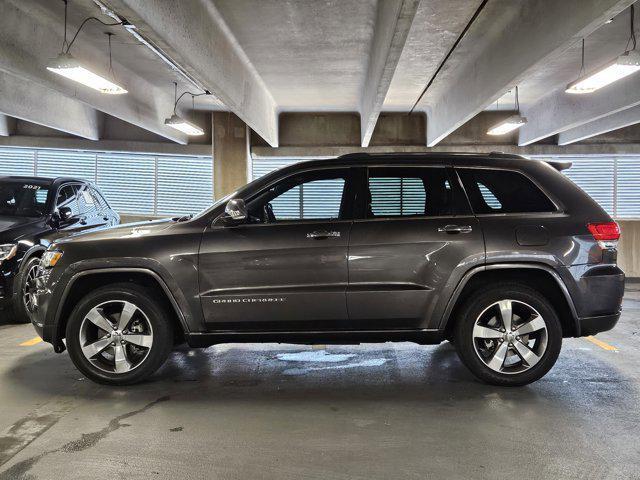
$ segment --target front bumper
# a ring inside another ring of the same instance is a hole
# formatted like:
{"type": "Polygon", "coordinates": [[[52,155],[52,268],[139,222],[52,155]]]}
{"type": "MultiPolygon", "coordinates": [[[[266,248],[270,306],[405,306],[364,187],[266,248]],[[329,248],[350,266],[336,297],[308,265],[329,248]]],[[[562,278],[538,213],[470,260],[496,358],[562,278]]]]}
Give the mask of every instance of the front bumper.
{"type": "Polygon", "coordinates": [[[16,267],[13,259],[10,261],[0,262],[0,311],[11,306],[14,294],[14,285],[16,273],[16,267]]]}

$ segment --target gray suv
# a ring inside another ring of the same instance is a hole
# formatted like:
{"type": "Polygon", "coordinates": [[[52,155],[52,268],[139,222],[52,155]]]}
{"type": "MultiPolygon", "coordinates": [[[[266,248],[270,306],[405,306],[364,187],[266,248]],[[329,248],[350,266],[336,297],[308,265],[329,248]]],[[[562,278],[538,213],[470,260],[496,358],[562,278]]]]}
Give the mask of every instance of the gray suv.
{"type": "Polygon", "coordinates": [[[589,335],[611,329],[619,319],[624,288],[624,273],[616,266],[618,226],[603,209],[559,171],[571,164],[537,161],[511,155],[417,154],[350,155],[335,159],[303,162],[275,171],[247,185],[197,215],[162,221],[125,225],[54,242],[44,255],[37,280],[36,309],[32,321],[39,335],[61,353],[66,347],[77,368],[95,382],[120,385],[143,381],[161,366],[175,344],[185,341],[193,348],[228,342],[271,342],[341,344],[394,341],[434,344],[450,339],[464,364],[481,380],[498,385],[524,385],[540,378],[556,363],[563,338],[589,335]]]}

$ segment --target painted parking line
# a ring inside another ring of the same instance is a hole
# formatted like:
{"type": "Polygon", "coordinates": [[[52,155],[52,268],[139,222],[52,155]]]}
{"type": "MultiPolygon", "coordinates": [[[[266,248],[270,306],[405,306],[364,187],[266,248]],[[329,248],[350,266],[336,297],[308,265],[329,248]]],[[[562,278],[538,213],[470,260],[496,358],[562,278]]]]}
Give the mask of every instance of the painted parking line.
{"type": "Polygon", "coordinates": [[[586,339],[587,340],[605,350],[610,351],[618,351],[618,349],[617,348],[602,341],[592,336],[587,336],[586,339]]]}
{"type": "Polygon", "coordinates": [[[42,339],[39,337],[35,337],[31,339],[26,341],[19,344],[19,346],[32,346],[38,344],[42,342],[42,339]]]}

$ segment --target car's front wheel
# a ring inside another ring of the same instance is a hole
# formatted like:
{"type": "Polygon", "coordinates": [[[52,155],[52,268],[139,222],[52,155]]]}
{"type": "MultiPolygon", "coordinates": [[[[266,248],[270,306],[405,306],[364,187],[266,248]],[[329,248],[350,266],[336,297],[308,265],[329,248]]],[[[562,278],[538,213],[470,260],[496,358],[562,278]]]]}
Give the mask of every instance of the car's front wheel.
{"type": "Polygon", "coordinates": [[[541,293],[524,285],[518,284],[497,284],[470,297],[463,305],[456,320],[455,339],[455,346],[461,361],[480,379],[491,384],[505,386],[518,386],[527,384],[539,379],[549,371],[557,360],[562,345],[562,330],[560,322],[552,305],[541,293]]]}
{"type": "Polygon", "coordinates": [[[161,304],[153,300],[153,295],[143,287],[133,284],[114,284],[99,289],[85,296],[74,309],[69,319],[66,329],[66,341],[70,356],[77,368],[90,379],[99,383],[115,385],[127,385],[139,382],[149,377],[165,362],[173,344],[173,330],[166,311],[161,304]]]}

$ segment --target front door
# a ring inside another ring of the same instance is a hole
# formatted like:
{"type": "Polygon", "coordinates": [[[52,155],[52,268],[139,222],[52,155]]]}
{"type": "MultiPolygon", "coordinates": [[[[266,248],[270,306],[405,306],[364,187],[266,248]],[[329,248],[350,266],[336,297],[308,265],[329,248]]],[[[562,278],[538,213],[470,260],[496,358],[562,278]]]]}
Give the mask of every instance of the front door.
{"type": "Polygon", "coordinates": [[[250,214],[248,222],[238,226],[223,226],[217,221],[205,231],[200,251],[199,272],[202,307],[209,330],[284,331],[343,328],[347,319],[346,290],[348,280],[347,253],[351,225],[352,195],[350,168],[333,168],[302,172],[280,180],[245,200],[250,214]]]}
{"type": "Polygon", "coordinates": [[[349,286],[347,294],[349,316],[354,328],[363,330],[437,328],[440,318],[435,318],[434,312],[439,312],[449,299],[444,293],[454,288],[464,272],[484,261],[484,246],[482,233],[477,220],[471,213],[464,194],[450,169],[443,166],[423,167],[368,167],[364,199],[360,211],[363,218],[354,220],[349,251],[349,286]]]}

